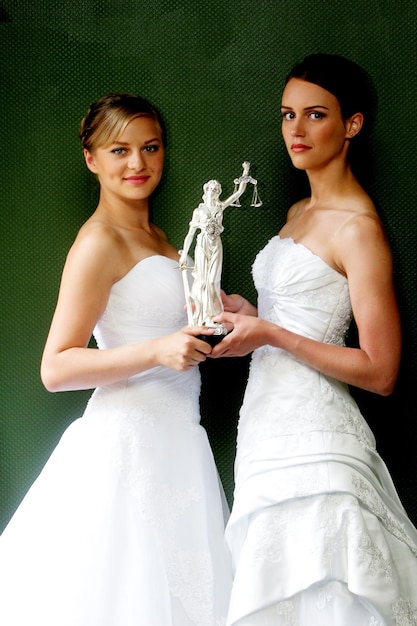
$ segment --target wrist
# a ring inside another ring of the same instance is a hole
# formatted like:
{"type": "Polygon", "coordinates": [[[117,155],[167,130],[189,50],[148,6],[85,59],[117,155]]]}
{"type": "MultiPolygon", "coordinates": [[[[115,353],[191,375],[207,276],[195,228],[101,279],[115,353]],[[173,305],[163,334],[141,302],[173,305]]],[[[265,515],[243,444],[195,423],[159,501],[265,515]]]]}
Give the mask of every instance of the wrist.
{"type": "Polygon", "coordinates": [[[257,308],[244,298],[242,298],[242,302],[238,310],[239,313],[241,314],[253,316],[257,316],[257,308]]]}

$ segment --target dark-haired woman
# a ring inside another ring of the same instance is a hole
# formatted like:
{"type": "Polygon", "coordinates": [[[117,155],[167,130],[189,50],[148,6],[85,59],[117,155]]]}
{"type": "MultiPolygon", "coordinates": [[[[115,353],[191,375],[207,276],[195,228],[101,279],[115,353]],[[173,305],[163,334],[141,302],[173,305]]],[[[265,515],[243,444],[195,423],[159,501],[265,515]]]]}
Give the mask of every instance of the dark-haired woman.
{"type": "Polygon", "coordinates": [[[187,327],[183,284],[178,267],[178,253],[161,230],[149,220],[149,201],[162,175],[165,142],[164,125],[157,110],[146,100],[129,94],[109,94],[92,105],[83,120],[80,132],[87,168],[96,175],[101,189],[97,208],[80,230],[66,260],[57,305],[42,358],[41,376],[50,392],[95,388],[83,417],[71,424],[0,539],[0,624],[8,626],[218,626],[226,617],[231,577],[224,539],[224,499],[205,430],[200,426],[199,403],[200,378],[197,365],[206,359],[210,346],[196,337],[207,330],[187,327]],[[87,347],[93,333],[99,349],[87,347]]]}
{"type": "Polygon", "coordinates": [[[253,351],[250,374],[239,422],[234,506],[225,534],[233,556],[235,575],[228,626],[411,626],[417,623],[417,532],[403,509],[388,472],[375,447],[375,439],[348,390],[349,384],[386,396],[394,390],[400,363],[400,320],[393,286],[391,253],[374,204],[355,176],[351,150],[369,125],[373,94],[366,75],[357,65],[338,55],[310,55],[289,74],[282,95],[282,135],[294,167],[306,172],[312,194],[291,207],[285,224],[257,256],[252,271],[258,293],[257,309],[239,295],[224,296],[225,313],[217,317],[235,328],[212,352],[212,356],[240,356],[253,351]],[[359,347],[346,347],[344,339],[353,313],[359,332],[359,347]]]}

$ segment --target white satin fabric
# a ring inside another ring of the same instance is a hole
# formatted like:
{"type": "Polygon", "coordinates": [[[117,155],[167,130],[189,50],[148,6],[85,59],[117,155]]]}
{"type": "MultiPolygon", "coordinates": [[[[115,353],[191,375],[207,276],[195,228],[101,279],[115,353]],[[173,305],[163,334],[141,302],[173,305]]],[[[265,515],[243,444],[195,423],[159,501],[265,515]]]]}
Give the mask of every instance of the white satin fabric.
{"type": "MultiPolygon", "coordinates": [[[[227,626],[417,626],[417,532],[402,507],[386,467],[375,448],[375,439],[346,386],[317,372],[281,350],[266,346],[254,351],[238,429],[235,499],[226,534],[236,572],[227,626]]],[[[253,273],[259,296],[259,316],[314,340],[342,345],[351,319],[351,309],[347,280],[310,251],[292,240],[274,237],[255,260],[253,273]]]]}
{"type": "MultiPolygon", "coordinates": [[[[205,430],[200,426],[199,402],[200,380],[198,369],[180,373],[163,367],[157,367],[136,376],[94,391],[84,415],[71,424],[0,538],[0,625],[6,626],[219,626],[225,622],[231,583],[231,567],[224,540],[224,526],[228,511],[205,430]]],[[[153,256],[138,263],[126,276],[113,286],[106,309],[94,332],[100,349],[111,348],[167,335],[186,325],[185,301],[180,272],[175,270],[177,263],[165,257],[153,256]]]]}

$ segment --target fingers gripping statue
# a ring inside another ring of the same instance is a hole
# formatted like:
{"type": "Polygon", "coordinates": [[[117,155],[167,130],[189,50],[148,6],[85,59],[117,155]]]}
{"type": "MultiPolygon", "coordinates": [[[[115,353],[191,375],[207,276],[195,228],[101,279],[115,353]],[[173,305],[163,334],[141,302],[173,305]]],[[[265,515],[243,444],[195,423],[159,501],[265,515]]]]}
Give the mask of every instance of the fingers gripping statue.
{"type": "Polygon", "coordinates": [[[217,180],[211,180],[203,185],[203,201],[194,211],[189,226],[189,230],[184,240],[183,249],[179,251],[180,257],[179,266],[183,273],[183,277],[189,326],[196,326],[205,325],[214,329],[215,342],[221,340],[227,331],[224,325],[214,322],[213,318],[223,311],[220,288],[223,254],[221,235],[224,229],[222,222],[224,209],[229,206],[240,206],[238,199],[244,192],[248,183],[254,184],[254,192],[251,206],[262,206],[257,191],[257,181],[249,175],[250,163],[246,161],[242,164],[243,172],[241,176],[234,180],[235,186],[234,194],[224,200],[219,199],[223,189],[217,180]],[[194,267],[189,266],[187,262],[188,254],[197,230],[200,231],[196,238],[194,253],[194,267]],[[192,270],[192,282],[188,274],[188,270],[192,270]]]}

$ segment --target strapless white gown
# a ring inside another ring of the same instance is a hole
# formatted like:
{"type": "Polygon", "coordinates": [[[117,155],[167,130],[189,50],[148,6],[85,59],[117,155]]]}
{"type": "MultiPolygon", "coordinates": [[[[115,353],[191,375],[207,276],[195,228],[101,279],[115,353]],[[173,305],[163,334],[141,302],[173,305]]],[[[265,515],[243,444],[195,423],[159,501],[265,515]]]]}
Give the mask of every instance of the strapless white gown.
{"type": "MultiPolygon", "coordinates": [[[[248,383],[239,420],[234,504],[226,533],[236,571],[228,620],[230,626],[417,626],[417,532],[402,507],[386,467],[376,451],[374,437],[345,385],[310,368],[282,350],[266,346],[253,352],[248,383]]],[[[259,316],[302,335],[323,342],[342,344],[351,319],[351,309],[347,280],[306,248],[290,239],[280,239],[277,235],[255,259],[253,272],[259,299],[259,316]]]]}
{"type": "MultiPolygon", "coordinates": [[[[197,367],[185,373],[157,367],[123,381],[95,390],[82,417],[71,424],[0,538],[0,626],[218,626],[225,623],[231,583],[231,568],[224,540],[224,526],[228,511],[205,430],[200,425],[199,401],[200,377],[197,367]]],[[[107,306],[94,332],[99,348],[110,348],[166,335],[186,325],[182,280],[175,261],[161,256],[150,256],[134,266],[128,274],[113,286],[107,306]]]]}

